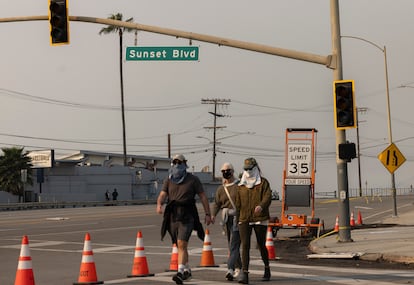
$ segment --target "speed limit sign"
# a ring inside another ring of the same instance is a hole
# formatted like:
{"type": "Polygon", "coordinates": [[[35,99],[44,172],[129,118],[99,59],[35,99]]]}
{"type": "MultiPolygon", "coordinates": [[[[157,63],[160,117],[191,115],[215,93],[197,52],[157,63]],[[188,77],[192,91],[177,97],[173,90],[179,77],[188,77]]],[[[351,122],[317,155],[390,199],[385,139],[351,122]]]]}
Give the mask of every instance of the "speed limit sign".
{"type": "Polygon", "coordinates": [[[287,172],[286,174],[287,178],[310,178],[312,169],[312,148],[311,144],[288,144],[287,161],[287,172]]]}

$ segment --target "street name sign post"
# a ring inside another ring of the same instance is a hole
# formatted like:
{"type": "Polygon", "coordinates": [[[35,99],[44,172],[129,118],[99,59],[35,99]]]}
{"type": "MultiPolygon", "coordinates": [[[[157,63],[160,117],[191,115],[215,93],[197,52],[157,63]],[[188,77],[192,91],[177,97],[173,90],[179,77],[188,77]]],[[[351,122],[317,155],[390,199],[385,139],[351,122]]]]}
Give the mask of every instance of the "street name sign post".
{"type": "Polygon", "coordinates": [[[192,46],[176,47],[156,47],[142,46],[138,47],[134,46],[135,47],[127,47],[126,52],[126,60],[129,61],[198,61],[199,53],[199,47],[192,46]]]}

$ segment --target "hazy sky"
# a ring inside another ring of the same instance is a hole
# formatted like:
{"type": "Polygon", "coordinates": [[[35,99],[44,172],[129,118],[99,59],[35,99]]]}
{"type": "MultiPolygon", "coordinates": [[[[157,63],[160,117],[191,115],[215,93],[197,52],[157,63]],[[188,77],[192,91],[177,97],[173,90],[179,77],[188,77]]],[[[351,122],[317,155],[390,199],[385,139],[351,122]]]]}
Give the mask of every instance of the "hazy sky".
{"type": "MultiPolygon", "coordinates": [[[[226,127],[218,130],[216,169],[225,161],[231,161],[239,171],[245,157],[256,156],[265,177],[269,178],[273,188],[280,189],[284,165],[285,128],[317,128],[316,191],[334,191],[337,187],[332,87],[333,72],[325,66],[194,41],[200,49],[199,62],[148,62],[124,61],[127,149],[129,154],[167,156],[167,135],[171,134],[172,153],[183,153],[196,171],[212,163],[213,120],[213,105],[201,104],[201,99],[230,99],[232,103],[217,110],[228,117],[217,118],[217,126],[226,127]]],[[[102,25],[78,22],[70,22],[71,45],[52,47],[49,43],[49,25],[47,21],[0,23],[1,50],[0,55],[0,147],[24,146],[26,150],[54,148],[58,155],[87,150],[122,153],[118,34],[98,35],[102,25]]],[[[126,19],[132,16],[137,23],[246,41],[322,55],[331,55],[330,0],[199,1],[189,0],[69,0],[69,15],[106,18],[111,14],[122,13],[126,19]]],[[[414,183],[412,174],[414,155],[413,89],[400,85],[414,86],[414,37],[414,0],[348,0],[340,2],[341,35],[361,37],[387,48],[393,139],[407,160],[396,172],[396,187],[408,187],[414,183]]],[[[358,107],[368,107],[368,112],[359,115],[360,127],[361,167],[363,187],[386,187],[390,185],[390,174],[376,157],[388,146],[387,115],[383,51],[361,40],[342,38],[343,78],[355,80],[358,107]]],[[[0,18],[19,16],[48,15],[48,1],[29,0],[15,1],[0,0],[0,18]]],[[[143,32],[138,32],[138,46],[189,46],[189,40],[143,32]]],[[[356,158],[348,166],[350,188],[358,188],[358,166],[356,158]]],[[[124,36],[124,48],[134,45],[134,33],[124,36]]],[[[356,129],[347,131],[347,139],[356,143],[356,129]]]]}

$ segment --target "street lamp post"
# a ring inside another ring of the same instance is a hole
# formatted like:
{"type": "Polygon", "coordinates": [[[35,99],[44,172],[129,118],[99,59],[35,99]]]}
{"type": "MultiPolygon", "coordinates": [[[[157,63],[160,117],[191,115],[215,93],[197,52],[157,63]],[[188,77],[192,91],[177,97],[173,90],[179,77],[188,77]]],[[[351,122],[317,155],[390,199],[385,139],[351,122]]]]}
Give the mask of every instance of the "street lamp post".
{"type": "MultiPolygon", "coordinates": [[[[384,55],[385,80],[386,84],[386,96],[387,104],[388,126],[388,130],[389,144],[391,145],[393,142],[392,134],[391,119],[390,103],[389,88],[388,72],[387,57],[386,46],[382,47],[370,41],[360,37],[352,36],[341,36],[341,38],[350,38],[360,40],[370,44],[380,50],[384,55]]],[[[393,216],[397,216],[396,192],[395,181],[395,177],[394,173],[391,173],[391,187],[393,199],[393,216]]]]}

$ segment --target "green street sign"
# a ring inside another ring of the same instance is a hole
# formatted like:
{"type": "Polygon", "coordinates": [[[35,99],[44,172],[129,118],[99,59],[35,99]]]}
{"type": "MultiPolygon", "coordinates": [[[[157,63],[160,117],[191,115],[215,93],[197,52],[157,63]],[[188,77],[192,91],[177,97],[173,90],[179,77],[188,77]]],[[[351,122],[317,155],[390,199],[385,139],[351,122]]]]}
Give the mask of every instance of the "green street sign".
{"type": "Polygon", "coordinates": [[[129,61],[198,61],[199,48],[191,46],[179,47],[137,47],[127,47],[126,52],[126,60],[129,61]]]}

